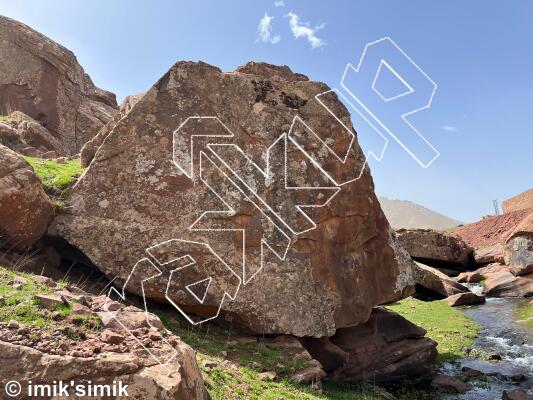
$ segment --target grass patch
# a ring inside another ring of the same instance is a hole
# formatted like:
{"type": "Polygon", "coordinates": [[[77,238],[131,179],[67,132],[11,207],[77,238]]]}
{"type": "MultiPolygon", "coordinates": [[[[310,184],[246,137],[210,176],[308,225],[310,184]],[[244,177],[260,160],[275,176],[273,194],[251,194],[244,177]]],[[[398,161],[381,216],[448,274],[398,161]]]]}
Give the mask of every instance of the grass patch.
{"type": "Polygon", "coordinates": [[[289,400],[390,400],[395,399],[381,388],[364,385],[325,383],[322,394],[306,386],[296,384],[286,379],[274,382],[259,379],[257,371],[244,367],[240,367],[233,369],[219,367],[205,368],[202,362],[202,356],[199,355],[200,367],[208,376],[205,381],[206,387],[213,400],[238,400],[242,399],[259,400],[276,400],[280,399],[289,400]]]}
{"type": "MultiPolygon", "coordinates": [[[[35,299],[35,295],[50,295],[54,293],[50,287],[36,283],[32,279],[32,274],[17,271],[15,272],[0,266],[0,321],[8,323],[9,321],[14,320],[24,325],[35,326],[49,331],[60,328],[73,328],[65,325],[72,319],[72,323],[80,327],[82,331],[91,331],[95,332],[101,330],[102,323],[99,317],[95,315],[87,316],[71,316],[72,309],[71,304],[59,304],[54,307],[53,311],[49,311],[41,307],[35,299]],[[20,283],[20,286],[15,287],[11,284],[17,276],[26,279],[26,282],[20,283]]],[[[64,283],[58,285],[59,289],[63,287],[64,283]]]]}
{"type": "Polygon", "coordinates": [[[520,306],[516,312],[516,318],[521,322],[525,323],[528,327],[533,327],[533,303],[529,302],[530,303],[526,303],[522,306],[520,306]]]}
{"type": "Polygon", "coordinates": [[[34,299],[34,294],[50,294],[53,292],[46,286],[37,284],[31,281],[31,274],[20,273],[15,273],[0,266],[0,295],[3,299],[0,305],[0,320],[7,323],[11,320],[15,320],[20,323],[37,326],[43,328],[49,325],[54,321],[45,315],[36,303],[34,299]],[[28,279],[28,283],[21,284],[20,288],[16,288],[9,284],[17,275],[22,277],[28,279]]]}
{"type": "Polygon", "coordinates": [[[208,357],[220,357],[224,350],[227,354],[226,358],[235,361],[242,366],[254,369],[261,372],[274,371],[278,374],[283,375],[289,375],[306,366],[305,360],[287,360],[281,348],[275,348],[268,347],[262,343],[232,343],[232,337],[237,334],[219,326],[208,324],[204,324],[200,326],[192,326],[176,318],[174,311],[159,311],[158,315],[165,326],[200,353],[208,357]]]}
{"type": "Polygon", "coordinates": [[[12,125],[16,125],[16,121],[14,121],[11,117],[4,115],[0,115],[0,122],[6,123],[12,125]]]}
{"type": "Polygon", "coordinates": [[[22,156],[33,168],[36,174],[42,182],[45,192],[52,197],[57,206],[64,206],[65,201],[68,196],[70,189],[74,184],[79,176],[84,172],[84,168],[81,167],[79,159],[72,160],[68,160],[64,163],[59,163],[53,160],[48,160],[35,157],[22,156]]]}
{"type": "Polygon", "coordinates": [[[387,306],[388,309],[397,312],[410,321],[422,327],[427,330],[427,336],[439,343],[437,348],[439,352],[438,361],[443,362],[459,358],[466,356],[465,349],[473,345],[473,340],[477,337],[480,326],[473,322],[460,311],[449,306],[445,300],[428,302],[421,301],[413,298],[408,298],[387,306]]]}
{"type": "Polygon", "coordinates": [[[227,328],[211,324],[193,326],[177,318],[175,311],[161,310],[155,311],[165,326],[195,350],[200,368],[206,377],[205,384],[213,400],[234,400],[241,399],[264,400],[369,400],[426,399],[422,396],[414,396],[412,390],[407,397],[393,395],[383,388],[372,384],[323,381],[323,389],[322,393],[310,388],[309,385],[298,384],[290,380],[293,373],[306,367],[307,362],[286,355],[281,348],[267,346],[260,340],[256,343],[232,343],[239,332],[231,331],[227,328]],[[259,373],[268,371],[275,371],[278,377],[276,381],[261,380],[259,373]]]}

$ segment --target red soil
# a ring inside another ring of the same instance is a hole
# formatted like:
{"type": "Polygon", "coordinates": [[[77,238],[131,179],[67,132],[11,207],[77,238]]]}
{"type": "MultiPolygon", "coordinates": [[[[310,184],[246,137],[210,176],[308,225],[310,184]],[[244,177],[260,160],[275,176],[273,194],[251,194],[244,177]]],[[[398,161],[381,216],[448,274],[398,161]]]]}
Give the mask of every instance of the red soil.
{"type": "Polygon", "coordinates": [[[462,238],[466,243],[475,248],[483,247],[501,242],[505,237],[509,233],[516,228],[516,227],[527,215],[533,211],[533,208],[519,210],[500,215],[487,217],[477,222],[460,227],[452,232],[462,238]]]}

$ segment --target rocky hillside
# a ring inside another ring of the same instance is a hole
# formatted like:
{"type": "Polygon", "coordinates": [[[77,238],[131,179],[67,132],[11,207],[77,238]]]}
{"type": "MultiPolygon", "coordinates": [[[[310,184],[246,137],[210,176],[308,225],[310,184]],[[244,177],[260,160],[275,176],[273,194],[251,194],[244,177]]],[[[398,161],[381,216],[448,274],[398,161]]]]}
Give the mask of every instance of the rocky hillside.
{"type": "Polygon", "coordinates": [[[422,206],[411,201],[391,199],[379,195],[379,201],[384,212],[391,226],[396,229],[427,229],[444,230],[455,227],[463,223],[462,222],[445,216],[422,206]]]}
{"type": "Polygon", "coordinates": [[[523,209],[515,211],[509,212],[501,215],[485,217],[479,221],[462,226],[454,230],[454,233],[459,236],[471,246],[476,248],[488,246],[500,243],[505,240],[506,236],[514,230],[533,210],[533,209],[523,209]]]}
{"type": "Polygon", "coordinates": [[[502,208],[504,213],[508,213],[520,210],[529,209],[533,209],[533,189],[528,189],[530,190],[525,191],[502,202],[502,208]]]}
{"type": "MultiPolygon", "coordinates": [[[[105,123],[111,119],[117,110],[115,94],[96,87],[80,65],[72,52],[20,22],[0,16],[0,93],[0,115],[8,115],[15,111],[21,112],[30,118],[30,123],[37,122],[41,131],[40,136],[45,136],[47,141],[32,143],[33,148],[41,146],[47,150],[53,150],[62,155],[76,154],[84,143],[91,139],[105,123]]],[[[19,125],[22,121],[18,118],[10,118],[19,125]]]]}

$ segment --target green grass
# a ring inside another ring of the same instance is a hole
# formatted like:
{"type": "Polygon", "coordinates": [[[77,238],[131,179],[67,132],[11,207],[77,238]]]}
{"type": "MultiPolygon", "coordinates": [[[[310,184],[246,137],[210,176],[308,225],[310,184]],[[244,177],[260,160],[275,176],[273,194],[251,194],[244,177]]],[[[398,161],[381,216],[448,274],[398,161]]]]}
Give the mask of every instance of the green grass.
{"type": "Polygon", "coordinates": [[[516,319],[524,323],[529,327],[533,327],[533,304],[531,303],[525,303],[523,306],[519,307],[516,313],[516,319]]]}
{"type": "Polygon", "coordinates": [[[466,355],[465,349],[471,346],[479,331],[479,326],[473,322],[460,311],[449,306],[445,300],[428,302],[424,302],[413,298],[408,298],[387,306],[388,309],[397,312],[410,321],[422,327],[427,330],[427,336],[439,343],[437,348],[439,352],[438,361],[442,362],[459,358],[466,355]]]}
{"type": "Polygon", "coordinates": [[[0,122],[1,122],[13,125],[17,123],[10,117],[5,115],[0,115],[0,122]]]}
{"type": "Polygon", "coordinates": [[[233,369],[218,367],[207,368],[203,366],[201,354],[199,358],[201,368],[208,376],[205,381],[207,389],[213,400],[236,400],[240,399],[261,400],[276,400],[280,399],[289,400],[389,400],[394,399],[391,395],[378,387],[363,385],[338,385],[330,382],[324,384],[322,394],[307,386],[299,385],[286,379],[274,382],[259,379],[257,371],[244,367],[233,369]]]}
{"type": "Polygon", "coordinates": [[[287,357],[281,348],[273,347],[268,347],[263,343],[241,343],[229,344],[239,333],[230,331],[226,328],[214,325],[203,325],[194,327],[176,318],[175,312],[159,310],[157,314],[166,327],[195,349],[200,368],[207,375],[206,386],[213,400],[235,400],[240,399],[263,400],[277,400],[282,398],[286,400],[326,400],[386,400],[394,398],[377,386],[361,384],[342,384],[331,382],[325,382],[322,394],[306,385],[297,384],[289,379],[293,373],[307,366],[305,361],[287,357]],[[274,370],[280,379],[275,381],[260,380],[259,373],[274,370]],[[208,361],[215,362],[216,366],[208,367],[204,364],[208,361]]]}
{"type": "MultiPolygon", "coordinates": [[[[58,304],[51,312],[42,308],[35,299],[35,295],[48,295],[53,294],[53,290],[47,286],[35,283],[32,279],[32,274],[17,271],[15,272],[0,266],[0,295],[2,299],[0,302],[0,321],[7,323],[12,320],[14,320],[21,324],[35,326],[47,330],[53,330],[61,327],[65,327],[66,323],[71,320],[73,324],[81,328],[81,331],[100,331],[102,324],[98,316],[71,316],[71,304],[58,304]],[[28,281],[22,284],[18,289],[14,287],[10,284],[17,276],[24,278],[28,281]],[[57,320],[55,319],[54,312],[58,313],[57,320]]],[[[65,283],[61,282],[57,284],[59,288],[64,287],[65,283]]]]}
{"type": "Polygon", "coordinates": [[[31,281],[31,275],[23,273],[15,273],[0,266],[0,295],[4,299],[0,305],[0,321],[7,322],[14,320],[20,323],[37,326],[43,328],[52,323],[52,319],[44,314],[37,304],[34,299],[34,294],[50,294],[53,292],[46,286],[37,284],[31,281]],[[16,275],[21,276],[28,279],[28,283],[23,284],[17,289],[7,284],[14,279],[16,275]]]}
{"type": "Polygon", "coordinates": [[[84,168],[81,167],[79,159],[72,160],[68,160],[64,163],[59,163],[53,160],[48,160],[35,157],[22,156],[33,168],[38,177],[41,179],[45,192],[50,195],[54,203],[59,207],[65,206],[65,202],[71,188],[74,184],[79,176],[84,172],[84,168]]]}

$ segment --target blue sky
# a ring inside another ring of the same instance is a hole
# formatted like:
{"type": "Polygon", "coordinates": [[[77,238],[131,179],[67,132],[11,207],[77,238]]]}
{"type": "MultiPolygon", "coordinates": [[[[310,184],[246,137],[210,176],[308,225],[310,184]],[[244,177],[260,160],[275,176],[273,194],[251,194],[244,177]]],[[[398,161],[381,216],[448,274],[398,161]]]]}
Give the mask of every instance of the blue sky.
{"type": "Polygon", "coordinates": [[[0,0],[0,13],[22,21],[72,50],[98,86],[115,92],[119,98],[146,90],[177,60],[202,60],[229,71],[250,60],[289,65],[295,71],[338,88],[346,63],[357,64],[366,43],[389,35],[438,85],[431,107],[413,116],[411,122],[442,154],[427,170],[422,168],[398,145],[391,140],[381,163],[371,164],[377,193],[390,197],[414,201],[449,216],[466,221],[473,221],[492,211],[492,199],[503,200],[533,186],[533,1],[490,2],[484,1],[339,1],[333,2],[288,0],[276,1],[172,1],[94,0],[90,1],[54,0],[40,1],[0,0]],[[270,35],[260,37],[258,27],[266,12],[269,18],[270,35]]]}

